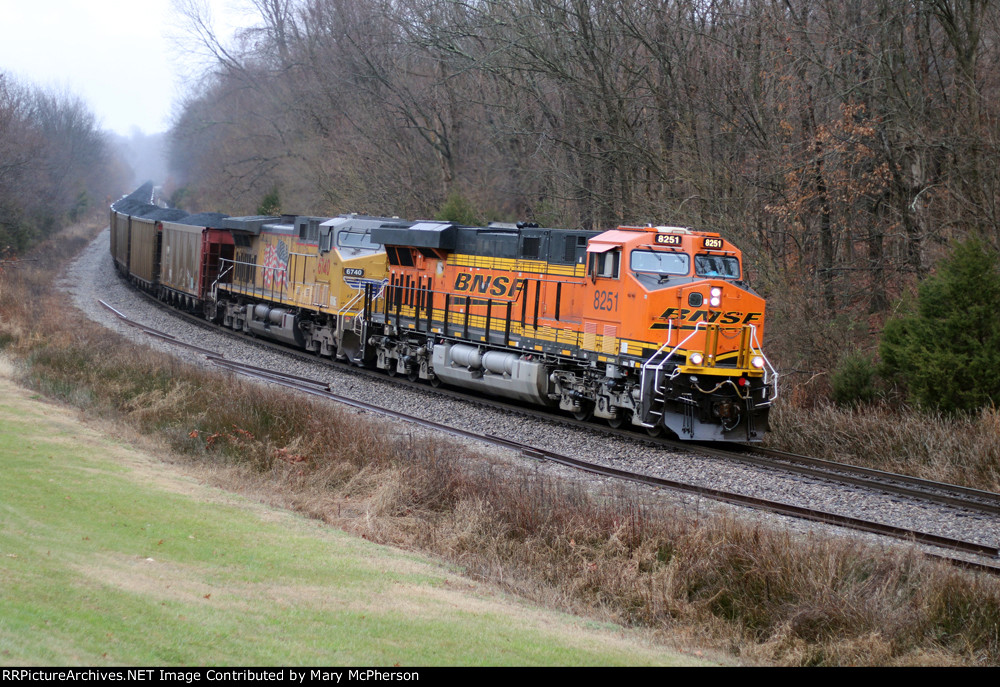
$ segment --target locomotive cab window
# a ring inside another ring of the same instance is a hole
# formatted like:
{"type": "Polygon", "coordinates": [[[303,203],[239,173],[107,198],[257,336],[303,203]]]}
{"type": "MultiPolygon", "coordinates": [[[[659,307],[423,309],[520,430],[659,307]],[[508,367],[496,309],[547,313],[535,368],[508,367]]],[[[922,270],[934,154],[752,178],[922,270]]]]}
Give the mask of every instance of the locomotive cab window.
{"type": "Polygon", "coordinates": [[[689,274],[690,264],[690,256],[686,253],[644,250],[634,250],[630,257],[630,269],[635,272],[649,273],[656,275],[683,276],[689,274]]]}
{"type": "Polygon", "coordinates": [[[381,249],[381,244],[374,243],[371,238],[371,233],[366,230],[357,231],[355,230],[341,230],[337,236],[337,244],[339,248],[344,249],[369,250],[375,251],[381,249]]]}
{"type": "Polygon", "coordinates": [[[617,279],[619,275],[621,256],[621,249],[611,249],[603,252],[591,252],[589,272],[592,278],[598,278],[596,277],[617,279]]]}
{"type": "Polygon", "coordinates": [[[735,280],[739,280],[741,275],[740,264],[738,258],[729,256],[700,254],[695,256],[695,267],[696,275],[700,277],[710,277],[735,280]]]}
{"type": "Polygon", "coordinates": [[[329,252],[332,248],[333,236],[331,227],[327,226],[321,226],[319,229],[319,248],[321,253],[329,252]]]}

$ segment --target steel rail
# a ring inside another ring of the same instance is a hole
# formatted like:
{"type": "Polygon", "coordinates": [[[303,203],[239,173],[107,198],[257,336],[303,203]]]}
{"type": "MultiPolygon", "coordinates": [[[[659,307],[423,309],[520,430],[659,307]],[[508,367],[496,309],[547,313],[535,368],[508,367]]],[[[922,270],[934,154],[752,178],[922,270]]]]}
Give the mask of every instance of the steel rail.
{"type": "Polygon", "coordinates": [[[152,337],[208,355],[216,356],[221,358],[223,355],[215,351],[182,341],[171,335],[151,328],[134,321],[104,301],[98,300],[99,304],[113,313],[124,323],[128,325],[141,330],[152,337]]]}
{"type": "MultiPolygon", "coordinates": [[[[959,506],[972,503],[976,509],[995,514],[1000,514],[1000,494],[959,485],[939,482],[914,476],[895,473],[818,458],[800,455],[775,449],[750,447],[748,451],[780,460],[818,468],[815,474],[822,476],[826,471],[847,472],[869,478],[869,481],[857,480],[860,484],[880,484],[883,480],[897,482],[910,485],[918,489],[907,490],[903,488],[893,489],[899,493],[918,495],[925,495],[932,490],[947,490],[952,495],[933,496],[941,502],[959,506]]],[[[837,479],[841,479],[841,475],[835,475],[837,479]]]]}

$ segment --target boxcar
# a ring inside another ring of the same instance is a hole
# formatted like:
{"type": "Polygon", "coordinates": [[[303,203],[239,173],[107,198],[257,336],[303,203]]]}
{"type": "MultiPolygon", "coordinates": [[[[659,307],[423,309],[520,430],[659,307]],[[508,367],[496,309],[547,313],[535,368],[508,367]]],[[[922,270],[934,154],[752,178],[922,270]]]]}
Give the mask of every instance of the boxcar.
{"type": "Polygon", "coordinates": [[[147,182],[111,206],[109,226],[110,230],[110,246],[113,263],[120,274],[128,277],[131,247],[130,243],[131,235],[131,220],[133,215],[141,215],[153,210],[157,207],[151,204],[154,189],[152,183],[147,182]]]}

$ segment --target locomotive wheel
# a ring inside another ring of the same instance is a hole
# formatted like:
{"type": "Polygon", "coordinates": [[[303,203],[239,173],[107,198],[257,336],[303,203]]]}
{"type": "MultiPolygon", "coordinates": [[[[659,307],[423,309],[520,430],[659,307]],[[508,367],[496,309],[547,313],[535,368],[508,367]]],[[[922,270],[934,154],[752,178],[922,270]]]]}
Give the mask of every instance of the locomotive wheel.
{"type": "Polygon", "coordinates": [[[609,426],[614,429],[619,429],[630,422],[629,414],[625,410],[620,410],[617,416],[613,418],[609,418],[607,421],[609,426]]]}
{"type": "Polygon", "coordinates": [[[655,426],[645,428],[648,435],[655,438],[662,436],[664,433],[664,428],[660,425],[653,425],[655,426]]]}
{"type": "Polygon", "coordinates": [[[440,378],[436,376],[432,376],[430,380],[430,385],[434,388],[438,388],[443,384],[440,378]]]}
{"type": "Polygon", "coordinates": [[[576,411],[572,413],[574,418],[578,421],[583,422],[588,421],[592,418],[594,414],[594,410],[592,405],[588,404],[588,405],[582,407],[580,411],[576,411]]]}
{"type": "Polygon", "coordinates": [[[395,365],[390,365],[387,369],[386,367],[386,372],[389,377],[396,377],[397,375],[397,370],[395,365]]]}
{"type": "Polygon", "coordinates": [[[409,371],[407,374],[407,378],[409,382],[414,383],[418,381],[419,377],[419,372],[415,371],[409,371]]]}

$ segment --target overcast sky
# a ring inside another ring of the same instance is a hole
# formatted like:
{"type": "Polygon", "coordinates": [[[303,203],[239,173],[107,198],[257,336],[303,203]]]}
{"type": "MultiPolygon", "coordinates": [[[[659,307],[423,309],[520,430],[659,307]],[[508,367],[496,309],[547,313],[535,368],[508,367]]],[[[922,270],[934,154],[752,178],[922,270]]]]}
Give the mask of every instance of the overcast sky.
{"type": "MultiPolygon", "coordinates": [[[[174,104],[188,89],[183,79],[191,76],[191,66],[183,66],[185,52],[177,45],[179,21],[170,0],[0,0],[0,71],[12,74],[20,81],[43,87],[69,91],[87,102],[102,127],[126,135],[137,129],[150,134],[168,129],[174,104]]],[[[237,10],[238,0],[207,0],[211,5],[219,34],[228,36],[241,20],[237,10]]]]}

